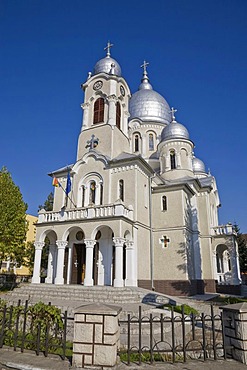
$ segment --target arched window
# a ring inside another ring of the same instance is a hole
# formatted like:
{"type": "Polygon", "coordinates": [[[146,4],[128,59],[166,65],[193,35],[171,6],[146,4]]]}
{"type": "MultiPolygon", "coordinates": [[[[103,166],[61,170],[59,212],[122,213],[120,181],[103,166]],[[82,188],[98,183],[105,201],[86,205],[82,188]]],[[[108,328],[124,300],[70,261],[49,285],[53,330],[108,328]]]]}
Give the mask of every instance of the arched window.
{"type": "Polygon", "coordinates": [[[119,102],[117,102],[116,107],[116,125],[118,129],[120,129],[121,117],[121,107],[119,102]]]}
{"type": "Polygon", "coordinates": [[[95,101],[94,106],[94,112],[93,123],[95,124],[100,123],[104,121],[104,100],[103,98],[99,98],[95,101]]]}
{"type": "Polygon", "coordinates": [[[134,152],[138,152],[139,150],[139,139],[140,139],[138,134],[137,133],[134,137],[134,152]]]}
{"type": "Polygon", "coordinates": [[[170,151],[170,161],[171,169],[176,169],[176,164],[175,151],[170,151]]]}
{"type": "Polygon", "coordinates": [[[167,211],[167,197],[166,196],[162,196],[162,211],[167,211]]]}
{"type": "Polygon", "coordinates": [[[119,199],[123,201],[124,201],[124,180],[120,179],[122,180],[119,180],[119,199]]]}
{"type": "Polygon", "coordinates": [[[154,149],[154,136],[151,132],[149,135],[149,151],[153,151],[154,149]]]}
{"type": "Polygon", "coordinates": [[[91,181],[90,184],[89,202],[89,204],[95,204],[95,199],[96,187],[96,183],[95,181],[91,181]]]}

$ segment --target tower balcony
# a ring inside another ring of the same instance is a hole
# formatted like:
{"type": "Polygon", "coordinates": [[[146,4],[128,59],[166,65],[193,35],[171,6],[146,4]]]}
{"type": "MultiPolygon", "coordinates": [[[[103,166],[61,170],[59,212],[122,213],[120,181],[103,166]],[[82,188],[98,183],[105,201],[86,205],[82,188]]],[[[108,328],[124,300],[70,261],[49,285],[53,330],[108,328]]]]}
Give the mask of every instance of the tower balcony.
{"type": "Polygon", "coordinates": [[[131,206],[127,207],[122,204],[110,204],[112,205],[90,206],[82,208],[76,208],[67,210],[62,208],[60,211],[46,211],[43,209],[39,211],[38,220],[38,224],[44,223],[61,222],[71,221],[78,220],[96,219],[118,217],[124,217],[130,220],[133,220],[133,209],[131,206]]]}
{"type": "Polygon", "coordinates": [[[236,231],[234,229],[233,225],[229,223],[230,224],[216,226],[211,228],[211,235],[215,237],[221,237],[233,235],[236,235],[236,231]]]}

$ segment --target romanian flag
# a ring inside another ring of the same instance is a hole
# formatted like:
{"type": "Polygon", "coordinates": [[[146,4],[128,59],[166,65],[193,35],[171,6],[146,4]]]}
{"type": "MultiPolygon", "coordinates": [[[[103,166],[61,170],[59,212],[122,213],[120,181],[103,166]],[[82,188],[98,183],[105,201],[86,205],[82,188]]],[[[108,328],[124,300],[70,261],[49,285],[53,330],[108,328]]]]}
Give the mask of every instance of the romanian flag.
{"type": "Polygon", "coordinates": [[[58,187],[60,185],[58,179],[55,177],[53,177],[52,185],[56,187],[58,187]]]}

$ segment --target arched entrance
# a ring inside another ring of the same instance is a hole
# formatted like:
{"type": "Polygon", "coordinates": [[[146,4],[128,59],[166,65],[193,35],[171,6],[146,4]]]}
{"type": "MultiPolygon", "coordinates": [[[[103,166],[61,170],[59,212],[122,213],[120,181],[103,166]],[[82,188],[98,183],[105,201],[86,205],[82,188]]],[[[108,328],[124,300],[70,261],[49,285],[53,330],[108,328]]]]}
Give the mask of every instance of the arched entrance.
{"type": "Polygon", "coordinates": [[[94,265],[93,267],[94,271],[93,276],[94,274],[94,284],[103,286],[106,285],[110,286],[113,285],[114,273],[114,263],[115,265],[114,253],[113,236],[114,236],[113,232],[111,228],[107,226],[104,226],[97,228],[95,237],[96,243],[94,250],[94,265]]]}
{"type": "Polygon", "coordinates": [[[222,244],[219,244],[216,248],[216,263],[217,279],[219,284],[230,284],[231,282],[231,272],[232,268],[231,263],[230,254],[226,245],[222,244]]]}

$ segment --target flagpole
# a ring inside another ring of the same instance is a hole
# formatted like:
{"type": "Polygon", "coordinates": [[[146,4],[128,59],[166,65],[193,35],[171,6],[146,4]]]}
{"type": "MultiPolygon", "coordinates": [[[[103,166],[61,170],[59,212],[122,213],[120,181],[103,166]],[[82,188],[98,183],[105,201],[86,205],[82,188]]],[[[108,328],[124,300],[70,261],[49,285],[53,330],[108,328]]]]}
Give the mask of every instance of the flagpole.
{"type": "Polygon", "coordinates": [[[66,191],[59,181],[58,180],[59,188],[60,186],[66,195],[66,202],[65,206],[67,207],[68,199],[69,199],[76,209],[78,207],[76,205],[71,198],[66,192],[66,191]]]}

